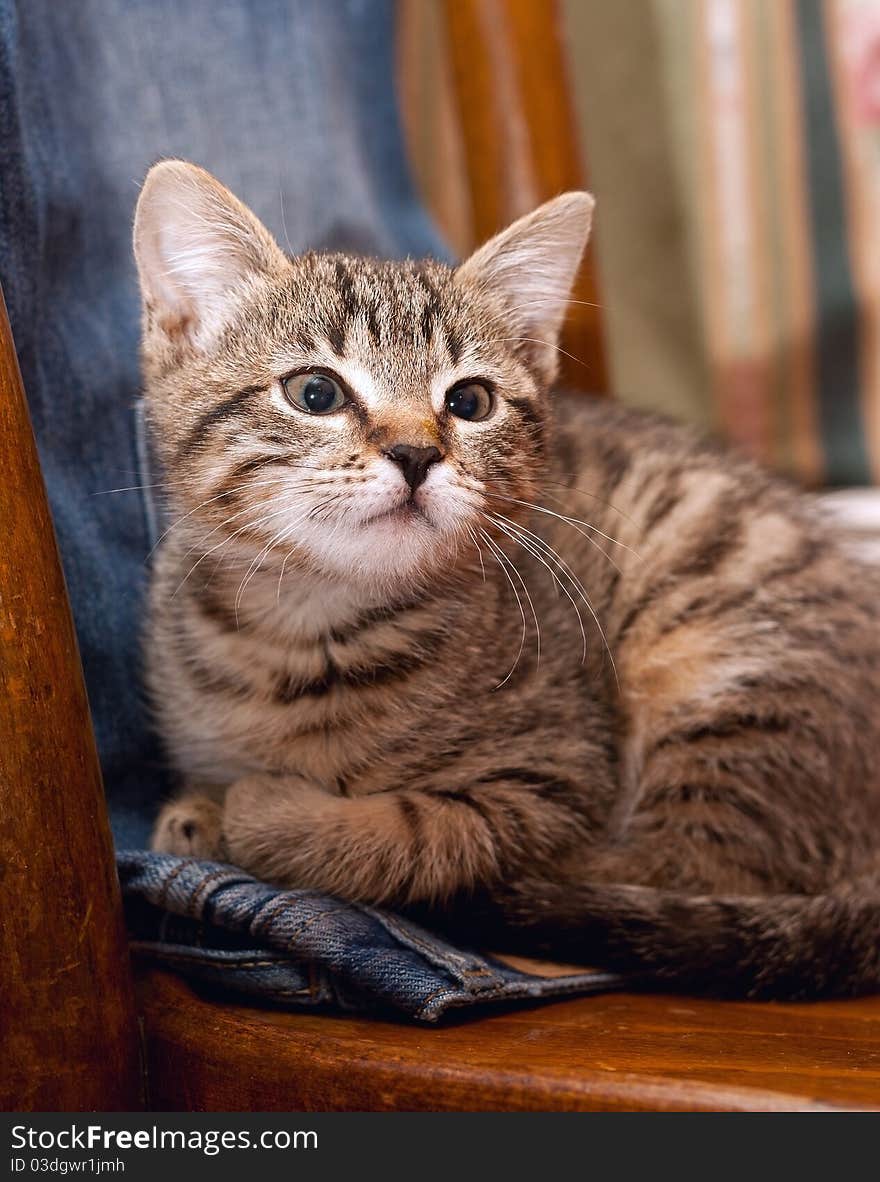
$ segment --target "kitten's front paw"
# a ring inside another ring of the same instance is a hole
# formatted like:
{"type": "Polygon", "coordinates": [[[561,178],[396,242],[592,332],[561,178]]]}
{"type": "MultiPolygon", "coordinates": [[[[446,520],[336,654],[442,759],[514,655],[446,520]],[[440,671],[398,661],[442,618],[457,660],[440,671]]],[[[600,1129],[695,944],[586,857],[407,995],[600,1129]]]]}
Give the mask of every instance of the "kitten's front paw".
{"type": "Polygon", "coordinates": [[[158,852],[205,859],[225,859],[227,855],[222,833],[222,808],[218,803],[206,796],[190,796],[166,804],[160,813],[155,825],[151,841],[151,849],[158,852]]]}
{"type": "Polygon", "coordinates": [[[291,886],[298,885],[303,841],[309,830],[310,817],[328,801],[328,794],[312,782],[298,776],[255,775],[235,782],[227,791],[223,808],[222,831],[230,861],[251,873],[291,886]]]}

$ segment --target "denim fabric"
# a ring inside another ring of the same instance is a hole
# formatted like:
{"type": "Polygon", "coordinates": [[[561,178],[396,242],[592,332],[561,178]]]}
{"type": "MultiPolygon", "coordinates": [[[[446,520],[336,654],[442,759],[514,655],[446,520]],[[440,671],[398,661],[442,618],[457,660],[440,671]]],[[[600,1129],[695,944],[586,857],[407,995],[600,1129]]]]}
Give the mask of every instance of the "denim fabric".
{"type": "Polygon", "coordinates": [[[398,1013],[420,1021],[434,1022],[451,1008],[494,1002],[602,991],[621,986],[620,976],[593,971],[547,979],[511,969],[497,959],[457,949],[408,920],[376,909],[346,904],[337,899],[308,891],[283,891],[260,882],[230,866],[134,852],[119,854],[118,860],[135,950],[181,968],[206,983],[295,1005],[317,1006],[330,1003],[350,1009],[398,1013]]]}
{"type": "Polygon", "coordinates": [[[117,843],[141,851],[119,855],[129,918],[140,947],[191,974],[278,1001],[393,1008],[412,1017],[432,1019],[449,1005],[603,987],[612,979],[601,975],[544,983],[455,949],[393,917],[302,892],[281,893],[228,868],[144,853],[152,816],[170,785],[160,751],[150,731],[139,686],[139,631],[153,522],[141,491],[144,450],[135,409],[138,392],[138,297],[129,231],[138,187],[151,161],[170,154],[201,162],[248,202],[290,250],[333,245],[385,255],[444,253],[411,189],[401,146],[392,80],[393,0],[0,0],[0,269],[70,592],[117,843]]]}

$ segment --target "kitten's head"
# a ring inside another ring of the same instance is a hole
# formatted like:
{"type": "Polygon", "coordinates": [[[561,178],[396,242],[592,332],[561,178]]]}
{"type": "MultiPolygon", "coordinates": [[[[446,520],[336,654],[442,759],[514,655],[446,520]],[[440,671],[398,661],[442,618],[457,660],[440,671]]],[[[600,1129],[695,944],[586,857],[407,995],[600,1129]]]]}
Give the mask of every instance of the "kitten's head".
{"type": "Polygon", "coordinates": [[[149,418],[175,501],[215,544],[230,539],[252,547],[264,565],[278,563],[389,586],[423,580],[447,569],[483,529],[493,530],[487,512],[518,516],[518,502],[533,500],[547,448],[547,390],[557,370],[557,341],[572,283],[588,236],[593,200],[585,193],[564,194],[510,226],[455,269],[436,262],[385,262],[328,253],[287,258],[257,218],[207,172],[183,162],[166,160],[149,172],[137,209],[134,240],[144,303],[143,353],[149,418]]]}

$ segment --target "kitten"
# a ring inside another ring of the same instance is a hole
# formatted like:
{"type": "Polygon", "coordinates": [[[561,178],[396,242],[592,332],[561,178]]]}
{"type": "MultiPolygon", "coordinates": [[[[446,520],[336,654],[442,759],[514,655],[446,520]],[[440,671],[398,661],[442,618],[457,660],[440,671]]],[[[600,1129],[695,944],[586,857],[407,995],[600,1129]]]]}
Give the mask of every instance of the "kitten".
{"type": "Polygon", "coordinates": [[[602,402],[552,393],[560,326],[589,229],[593,200],[582,192],[562,195],[506,229],[459,267],[315,254],[288,259],[256,218],[204,170],[169,160],[150,171],[138,205],[134,240],[144,299],[143,344],[147,408],[173,518],[155,562],[147,643],[149,682],[161,732],[187,788],[159,814],[152,848],[182,855],[226,858],[273,882],[393,907],[481,902],[538,949],[640,970],[681,986],[757,995],[860,991],[880,981],[875,877],[880,836],[880,643],[876,574],[843,554],[814,500],[678,427],[602,402]]]}

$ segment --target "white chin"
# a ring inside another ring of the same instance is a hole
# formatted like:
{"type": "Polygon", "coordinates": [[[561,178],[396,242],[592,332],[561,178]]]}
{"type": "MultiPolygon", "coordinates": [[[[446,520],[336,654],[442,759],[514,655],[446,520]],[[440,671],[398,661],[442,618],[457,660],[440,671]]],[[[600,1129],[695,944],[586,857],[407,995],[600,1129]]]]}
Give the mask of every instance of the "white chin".
{"type": "Polygon", "coordinates": [[[316,560],[327,570],[336,575],[372,582],[391,583],[409,582],[421,573],[426,573],[446,557],[447,549],[440,534],[423,515],[412,509],[395,511],[364,522],[329,531],[322,536],[315,534],[308,539],[308,546],[316,560]]]}

